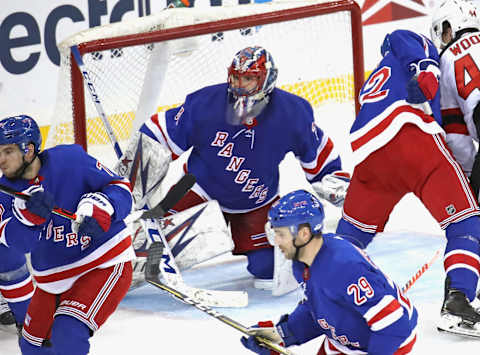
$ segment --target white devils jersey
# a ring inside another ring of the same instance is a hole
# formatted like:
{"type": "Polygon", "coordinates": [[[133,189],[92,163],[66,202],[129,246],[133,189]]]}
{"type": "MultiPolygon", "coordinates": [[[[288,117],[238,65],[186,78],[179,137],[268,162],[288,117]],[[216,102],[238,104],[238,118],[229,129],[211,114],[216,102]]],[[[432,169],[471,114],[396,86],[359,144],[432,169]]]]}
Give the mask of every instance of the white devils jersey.
{"type": "Polygon", "coordinates": [[[443,126],[447,134],[447,142],[455,157],[461,165],[467,175],[471,173],[476,150],[473,144],[473,140],[479,141],[478,135],[473,116],[476,105],[480,102],[480,32],[475,31],[466,33],[452,43],[441,53],[440,60],[441,77],[440,81],[441,99],[441,107],[443,126]]]}

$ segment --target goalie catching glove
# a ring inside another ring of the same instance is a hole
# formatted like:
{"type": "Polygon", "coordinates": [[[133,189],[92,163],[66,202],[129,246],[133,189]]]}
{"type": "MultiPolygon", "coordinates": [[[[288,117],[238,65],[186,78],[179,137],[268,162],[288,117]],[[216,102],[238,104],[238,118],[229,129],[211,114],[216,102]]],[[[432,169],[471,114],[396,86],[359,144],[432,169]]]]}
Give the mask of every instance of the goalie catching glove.
{"type": "Polygon", "coordinates": [[[28,200],[21,199],[17,197],[13,200],[13,211],[16,218],[23,224],[31,227],[41,225],[47,221],[50,217],[54,206],[54,200],[53,195],[45,191],[42,186],[36,185],[30,187],[22,192],[22,194],[31,196],[28,200]]]}
{"type": "Polygon", "coordinates": [[[76,221],[72,221],[72,231],[80,236],[88,236],[92,238],[98,237],[109,230],[111,223],[111,217],[114,213],[114,209],[107,196],[99,191],[94,193],[88,193],[83,195],[78,205],[76,213],[77,217],[76,221]]]}
{"type": "Polygon", "coordinates": [[[350,173],[343,171],[336,171],[332,173],[324,176],[320,182],[315,182],[311,184],[315,192],[322,198],[328,201],[337,207],[342,207],[344,202],[344,201],[350,181],[350,173]]]}
{"type": "Polygon", "coordinates": [[[288,314],[284,314],[275,327],[272,321],[262,321],[248,330],[254,334],[248,337],[243,337],[240,339],[243,346],[255,353],[261,355],[279,355],[279,353],[264,346],[255,338],[259,336],[286,347],[298,343],[295,337],[288,327],[288,314]]]}

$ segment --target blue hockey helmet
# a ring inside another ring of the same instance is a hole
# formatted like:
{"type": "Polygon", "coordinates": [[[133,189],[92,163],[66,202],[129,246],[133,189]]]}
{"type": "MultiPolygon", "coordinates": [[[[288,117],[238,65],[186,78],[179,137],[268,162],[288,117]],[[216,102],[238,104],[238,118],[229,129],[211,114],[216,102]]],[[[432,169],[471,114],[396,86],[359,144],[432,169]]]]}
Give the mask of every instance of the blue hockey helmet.
{"type": "Polygon", "coordinates": [[[11,144],[17,144],[22,152],[27,153],[28,151],[27,147],[30,143],[34,145],[34,150],[37,155],[41,147],[42,139],[38,125],[31,116],[23,115],[19,115],[17,116],[8,117],[0,120],[0,145],[11,144]]]}
{"type": "Polygon", "coordinates": [[[317,234],[322,231],[325,214],[321,203],[314,195],[304,190],[298,190],[289,193],[273,204],[268,214],[268,219],[272,228],[281,227],[289,227],[294,237],[296,237],[298,230],[298,226],[302,224],[308,224],[313,234],[317,234]]]}
{"type": "Polygon", "coordinates": [[[269,100],[268,96],[274,89],[278,74],[278,70],[275,65],[271,55],[265,48],[258,46],[252,46],[243,49],[236,53],[231,64],[228,69],[228,91],[233,102],[233,112],[237,118],[241,123],[245,123],[245,119],[257,116],[265,107],[269,100]],[[248,77],[255,78],[257,83],[254,87],[246,89],[242,82],[248,77]]]}

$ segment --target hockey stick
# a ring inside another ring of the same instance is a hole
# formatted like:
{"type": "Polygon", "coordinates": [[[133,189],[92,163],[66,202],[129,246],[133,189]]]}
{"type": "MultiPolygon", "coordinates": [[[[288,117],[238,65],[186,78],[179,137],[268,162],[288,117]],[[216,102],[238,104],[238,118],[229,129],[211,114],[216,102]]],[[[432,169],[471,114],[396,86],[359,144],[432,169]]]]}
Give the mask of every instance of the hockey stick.
{"type": "MultiPolygon", "coordinates": [[[[15,198],[19,198],[25,200],[29,200],[30,196],[28,195],[13,189],[13,188],[4,185],[0,185],[0,191],[15,198]]],[[[52,210],[52,213],[71,220],[77,220],[77,217],[75,213],[69,211],[59,207],[55,206],[54,206],[52,210]]]]}
{"type": "Polygon", "coordinates": [[[158,275],[160,271],[165,281],[169,286],[179,289],[184,293],[200,302],[202,302],[206,305],[212,307],[246,307],[248,304],[248,294],[244,291],[213,290],[196,288],[185,284],[170,247],[169,246],[162,228],[158,227],[158,222],[154,219],[155,229],[158,233],[152,233],[146,229],[152,241],[147,258],[145,273],[145,281],[159,282],[158,275]]]}
{"type": "Polygon", "coordinates": [[[98,113],[103,123],[106,130],[108,136],[113,145],[116,154],[119,159],[121,158],[122,152],[117,139],[109,122],[102,105],[98,92],[95,87],[85,66],[77,45],[71,47],[71,51],[84,78],[86,82],[88,90],[98,113]]]}
{"type": "MultiPolygon", "coordinates": [[[[162,218],[166,212],[192,187],[195,182],[195,177],[191,174],[186,174],[177,182],[167,194],[163,200],[154,207],[152,209],[136,211],[132,213],[123,220],[127,224],[140,219],[144,220],[154,218],[162,218]]],[[[30,195],[25,194],[3,185],[0,185],[0,191],[14,197],[26,200],[30,200],[30,195]]],[[[53,213],[67,219],[76,221],[77,217],[75,213],[56,206],[52,210],[53,213]]]]}
{"type": "Polygon", "coordinates": [[[424,274],[426,270],[428,270],[441,254],[442,253],[442,249],[438,249],[435,253],[431,260],[430,260],[426,263],[420,268],[418,270],[406,283],[403,287],[402,290],[403,293],[406,293],[420,277],[424,274]]]}
{"type": "MultiPolygon", "coordinates": [[[[148,282],[153,285],[167,292],[183,302],[189,304],[228,325],[238,330],[248,336],[253,335],[249,328],[248,328],[234,320],[214,310],[208,306],[174,288],[171,287],[165,284],[160,281],[156,281],[149,279],[148,282]]],[[[290,355],[294,355],[294,353],[288,349],[280,345],[275,343],[268,339],[257,335],[256,339],[266,347],[275,351],[281,354],[290,355]]]]}

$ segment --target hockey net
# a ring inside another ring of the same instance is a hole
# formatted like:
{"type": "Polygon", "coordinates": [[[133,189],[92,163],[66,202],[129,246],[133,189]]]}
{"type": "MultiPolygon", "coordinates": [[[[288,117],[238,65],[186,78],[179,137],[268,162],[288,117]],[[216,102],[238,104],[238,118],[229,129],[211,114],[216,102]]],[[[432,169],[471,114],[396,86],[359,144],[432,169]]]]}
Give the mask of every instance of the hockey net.
{"type": "Polygon", "coordinates": [[[361,19],[359,7],[353,0],[338,1],[278,2],[198,9],[192,8],[169,9],[147,17],[98,27],[81,32],[59,44],[61,59],[56,106],[45,147],[61,144],[76,143],[83,145],[86,150],[109,165],[116,160],[114,149],[104,149],[110,142],[91,95],[91,91],[101,105],[121,146],[125,146],[127,140],[146,118],[155,112],[163,111],[181,104],[189,93],[208,85],[225,82],[227,78],[227,69],[235,53],[246,46],[262,45],[270,52],[279,70],[277,86],[307,99],[314,108],[333,102],[350,102],[353,114],[359,88],[364,79],[361,19]],[[71,52],[72,45],[78,48],[92,84],[87,86],[71,52]]]}

